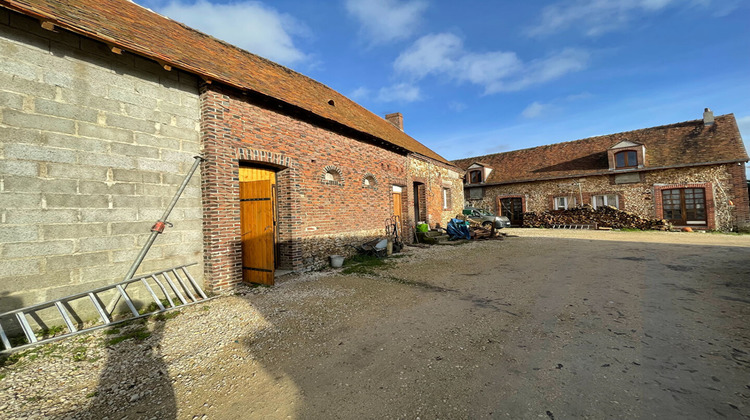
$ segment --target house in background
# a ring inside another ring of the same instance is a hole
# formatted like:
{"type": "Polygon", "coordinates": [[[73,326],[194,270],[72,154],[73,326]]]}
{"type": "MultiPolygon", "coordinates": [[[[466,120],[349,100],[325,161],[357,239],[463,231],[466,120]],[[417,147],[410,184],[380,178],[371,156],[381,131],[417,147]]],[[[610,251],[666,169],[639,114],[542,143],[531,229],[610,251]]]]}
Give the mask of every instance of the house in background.
{"type": "Polygon", "coordinates": [[[170,218],[175,226],[160,236],[140,271],[147,272],[191,262],[201,263],[193,273],[209,290],[226,290],[243,281],[272,284],[275,270],[305,270],[326,263],[328,255],[346,253],[350,243],[359,243],[384,234],[385,220],[398,213],[407,227],[420,220],[442,224],[462,209],[462,170],[403,132],[403,117],[397,113],[382,119],[333,90],[301,74],[182,25],[126,0],[0,0],[0,276],[2,311],[99,287],[122,278],[198,153],[206,159],[170,218]]]}
{"type": "Polygon", "coordinates": [[[675,225],[703,229],[730,230],[750,224],[750,210],[744,164],[749,159],[733,114],[715,117],[707,108],[702,119],[514,151],[453,161],[465,171],[465,199],[470,205],[491,210],[509,217],[514,225],[522,225],[522,213],[565,209],[582,204],[589,204],[595,207],[608,205],[649,218],[667,219],[675,225]]]}

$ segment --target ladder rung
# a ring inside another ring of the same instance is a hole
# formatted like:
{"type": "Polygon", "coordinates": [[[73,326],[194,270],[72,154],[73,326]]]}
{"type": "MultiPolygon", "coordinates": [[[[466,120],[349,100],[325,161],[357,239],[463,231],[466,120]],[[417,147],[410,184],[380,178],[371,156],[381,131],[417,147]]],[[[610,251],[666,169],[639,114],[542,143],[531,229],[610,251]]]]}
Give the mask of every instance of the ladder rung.
{"type": "Polygon", "coordinates": [[[23,331],[30,343],[36,343],[37,339],[28,322],[26,318],[25,313],[21,312],[15,314],[21,326],[23,331]]]}
{"type": "Polygon", "coordinates": [[[185,298],[184,298],[182,294],[172,281],[167,272],[162,273],[162,274],[167,281],[171,288],[175,293],[179,299],[182,303],[183,304],[187,304],[187,302],[185,298]]]}
{"type": "Polygon", "coordinates": [[[130,298],[127,294],[125,290],[122,286],[118,284],[118,285],[115,286],[118,291],[121,295],[125,301],[127,305],[133,314],[136,317],[140,315],[134,306],[130,298]]]}
{"type": "Polygon", "coordinates": [[[140,280],[142,281],[142,282],[147,289],[151,295],[153,297],[154,301],[161,311],[165,309],[159,298],[156,295],[153,290],[148,283],[145,278],[140,280]]]}
{"type": "Polygon", "coordinates": [[[181,277],[177,271],[173,269],[172,272],[174,274],[177,281],[187,293],[187,294],[193,302],[197,301],[197,300],[190,290],[190,288],[186,286],[186,285],[181,277]]]}
{"type": "Polygon", "coordinates": [[[56,301],[55,305],[60,313],[70,333],[73,333],[77,331],[77,329],[73,324],[68,314],[63,305],[60,301],[56,301]]]}
{"type": "Polygon", "coordinates": [[[183,267],[181,269],[184,273],[188,279],[189,281],[198,292],[200,294],[203,299],[207,299],[207,296],[200,287],[195,280],[186,269],[187,268],[183,267]]]}
{"type": "Polygon", "coordinates": [[[104,323],[105,324],[110,324],[111,322],[107,313],[101,305],[99,301],[97,296],[90,292],[88,295],[100,316],[100,317],[104,323]]]}
{"type": "Polygon", "coordinates": [[[175,305],[170,295],[164,286],[155,275],[151,275],[152,278],[156,283],[162,291],[168,301],[170,306],[174,309],[175,305]]]}
{"type": "Polygon", "coordinates": [[[2,341],[3,345],[7,351],[8,350],[12,348],[12,347],[7,337],[7,336],[2,328],[1,324],[0,326],[0,338],[2,341]]]}

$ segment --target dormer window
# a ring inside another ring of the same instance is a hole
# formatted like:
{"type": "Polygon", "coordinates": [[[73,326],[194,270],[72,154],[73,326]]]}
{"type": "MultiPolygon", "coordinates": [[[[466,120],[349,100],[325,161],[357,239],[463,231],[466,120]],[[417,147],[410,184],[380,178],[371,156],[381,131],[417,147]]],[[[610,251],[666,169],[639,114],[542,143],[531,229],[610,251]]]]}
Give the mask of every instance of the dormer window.
{"type": "Polygon", "coordinates": [[[637,151],[623,151],[615,154],[615,166],[617,169],[624,168],[633,168],[638,166],[637,151]]]}
{"type": "Polygon", "coordinates": [[[638,169],[646,167],[646,151],[644,145],[626,140],[622,140],[607,151],[608,156],[609,170],[613,171],[638,169]]]}
{"type": "Polygon", "coordinates": [[[473,184],[481,183],[483,182],[482,171],[480,170],[473,170],[469,172],[470,179],[470,183],[473,184]]]}

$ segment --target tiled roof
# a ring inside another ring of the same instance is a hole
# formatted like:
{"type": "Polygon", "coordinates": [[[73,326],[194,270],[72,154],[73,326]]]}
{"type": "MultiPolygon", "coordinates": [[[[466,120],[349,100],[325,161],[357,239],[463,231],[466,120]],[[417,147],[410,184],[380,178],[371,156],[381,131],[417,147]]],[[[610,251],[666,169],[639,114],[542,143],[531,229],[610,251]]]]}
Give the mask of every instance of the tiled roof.
{"type": "Polygon", "coordinates": [[[644,170],[660,168],[700,165],[722,162],[733,162],[748,161],[748,155],[744,147],[734,115],[729,114],[717,117],[713,125],[705,127],[702,119],[602,136],[514,151],[457,160],[452,162],[464,170],[477,161],[493,169],[485,183],[489,184],[523,182],[537,180],[584,176],[610,173],[608,166],[607,150],[624,140],[644,145],[646,152],[646,166],[644,170]]]}
{"type": "Polygon", "coordinates": [[[407,150],[446,163],[450,163],[436,153],[376,115],[330,88],[290,69],[248,52],[171,20],[127,0],[0,0],[0,5],[30,16],[51,22],[60,27],[107,43],[120,48],[237,88],[251,90],[298,107],[353,129],[370,135],[407,150]],[[328,104],[332,100],[335,106],[328,104]]]}

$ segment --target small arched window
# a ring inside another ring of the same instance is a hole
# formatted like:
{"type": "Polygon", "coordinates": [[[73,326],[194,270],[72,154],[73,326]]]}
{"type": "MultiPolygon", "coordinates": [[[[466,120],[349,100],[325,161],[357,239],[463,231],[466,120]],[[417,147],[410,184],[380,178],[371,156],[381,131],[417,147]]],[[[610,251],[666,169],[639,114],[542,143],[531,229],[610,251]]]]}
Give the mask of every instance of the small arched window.
{"type": "Polygon", "coordinates": [[[340,170],[336,167],[331,165],[324,168],[321,181],[325,184],[330,185],[343,185],[343,178],[340,170]]]}
{"type": "Polygon", "coordinates": [[[615,168],[630,168],[638,166],[637,155],[636,151],[623,151],[615,154],[615,168]]]}
{"type": "Polygon", "coordinates": [[[375,177],[371,174],[366,174],[363,179],[362,184],[364,187],[375,188],[376,186],[376,181],[375,177]]]}

